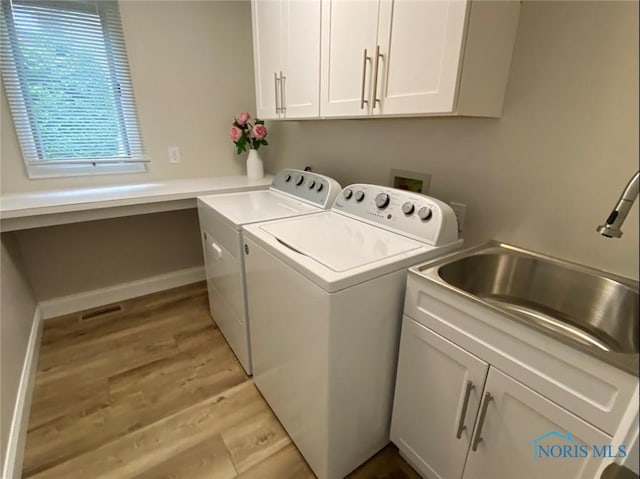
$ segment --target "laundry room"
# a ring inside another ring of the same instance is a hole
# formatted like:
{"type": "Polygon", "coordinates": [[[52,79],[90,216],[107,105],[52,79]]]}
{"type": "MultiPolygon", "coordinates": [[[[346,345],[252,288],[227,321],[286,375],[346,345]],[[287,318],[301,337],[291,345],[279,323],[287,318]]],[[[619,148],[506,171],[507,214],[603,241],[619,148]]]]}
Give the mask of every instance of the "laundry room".
{"type": "Polygon", "coordinates": [[[3,0],[0,163],[0,441],[2,478],[144,477],[225,478],[608,478],[638,477],[638,321],[639,13],[637,1],[454,0],[3,0]]]}

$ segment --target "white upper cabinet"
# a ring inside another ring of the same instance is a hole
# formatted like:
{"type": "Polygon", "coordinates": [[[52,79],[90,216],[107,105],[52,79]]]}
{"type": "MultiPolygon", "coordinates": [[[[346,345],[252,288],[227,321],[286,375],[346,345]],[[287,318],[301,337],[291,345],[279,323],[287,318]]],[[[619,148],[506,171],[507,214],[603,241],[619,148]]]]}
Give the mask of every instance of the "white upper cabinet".
{"type": "Polygon", "coordinates": [[[256,91],[257,117],[264,119],[287,118],[318,118],[319,112],[320,0],[252,0],[253,39],[256,91]]]}
{"type": "Polygon", "coordinates": [[[448,1],[384,0],[380,4],[379,38],[378,91],[375,98],[379,99],[373,109],[374,114],[397,114],[431,112],[454,112],[457,82],[465,27],[465,20],[468,3],[460,0],[448,1]]]}
{"type": "Polygon", "coordinates": [[[376,46],[379,5],[377,1],[327,0],[322,2],[322,20],[321,95],[321,116],[364,116],[371,114],[371,103],[373,58],[376,46]]]}
{"type": "Polygon", "coordinates": [[[252,0],[253,43],[255,71],[256,103],[257,108],[256,116],[263,119],[270,119],[277,118],[279,114],[279,105],[276,112],[276,102],[280,94],[277,90],[278,86],[277,78],[281,69],[282,61],[281,47],[283,26],[281,22],[281,1],[266,1],[252,0]]]}
{"type": "Polygon", "coordinates": [[[321,102],[320,115],[328,117],[431,115],[500,116],[517,26],[520,5],[517,1],[460,0],[322,0],[321,102]]]}

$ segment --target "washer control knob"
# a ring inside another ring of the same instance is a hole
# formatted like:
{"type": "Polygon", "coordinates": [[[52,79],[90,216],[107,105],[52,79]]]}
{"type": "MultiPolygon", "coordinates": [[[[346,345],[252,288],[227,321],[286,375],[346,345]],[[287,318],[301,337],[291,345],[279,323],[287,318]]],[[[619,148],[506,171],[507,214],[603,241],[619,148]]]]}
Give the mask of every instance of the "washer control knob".
{"type": "Polygon", "coordinates": [[[286,174],[284,177],[284,181],[287,182],[289,182],[291,180],[291,176],[290,174],[286,174]]]}
{"type": "Polygon", "coordinates": [[[362,191],[358,191],[355,193],[355,197],[356,201],[360,202],[363,201],[364,197],[365,197],[365,193],[362,191]]]}
{"type": "Polygon", "coordinates": [[[343,193],[344,198],[348,200],[353,196],[353,191],[349,188],[347,189],[345,189],[343,193]]]}
{"type": "Polygon", "coordinates": [[[303,183],[304,179],[305,178],[301,175],[296,175],[295,180],[295,184],[299,186],[300,185],[303,183]]]}
{"type": "Polygon", "coordinates": [[[316,186],[316,190],[317,192],[321,192],[323,188],[323,184],[320,182],[318,182],[316,186]]]}
{"type": "Polygon", "coordinates": [[[424,207],[420,208],[418,212],[418,215],[421,220],[426,221],[430,219],[432,215],[432,211],[430,207],[424,207]]]}
{"type": "Polygon", "coordinates": [[[315,180],[311,179],[307,182],[307,185],[309,189],[313,189],[313,188],[315,185],[315,180]]]}
{"type": "Polygon", "coordinates": [[[379,193],[375,198],[375,203],[378,208],[383,209],[387,207],[389,205],[390,199],[389,195],[385,193],[379,193]]]}
{"type": "Polygon", "coordinates": [[[415,207],[413,203],[409,202],[405,202],[402,206],[402,210],[405,215],[410,215],[415,211],[415,207]]]}

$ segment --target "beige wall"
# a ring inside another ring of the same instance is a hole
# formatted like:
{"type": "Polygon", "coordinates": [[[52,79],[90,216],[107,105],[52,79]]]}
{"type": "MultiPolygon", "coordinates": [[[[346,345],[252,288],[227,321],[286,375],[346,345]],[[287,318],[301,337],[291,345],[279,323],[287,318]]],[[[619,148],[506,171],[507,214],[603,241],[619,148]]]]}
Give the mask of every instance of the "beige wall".
{"type": "MultiPolygon", "coordinates": [[[[253,109],[255,105],[251,38],[250,3],[245,1],[120,1],[121,13],[143,137],[151,162],[148,173],[132,175],[112,175],[58,179],[31,180],[27,178],[4,92],[1,99],[1,188],[4,193],[190,177],[243,174],[243,161],[237,157],[227,135],[231,120],[238,111],[253,109]],[[168,165],[167,146],[181,147],[182,164],[168,165]]],[[[84,223],[24,231],[17,234],[37,299],[44,300],[118,284],[203,264],[196,211],[183,211],[84,223]]]]}
{"type": "Polygon", "coordinates": [[[431,194],[440,198],[468,204],[464,236],[468,245],[494,238],[631,277],[638,277],[638,206],[633,207],[621,240],[610,240],[597,235],[594,228],[605,219],[624,185],[638,166],[638,2],[594,2],[524,1],[522,9],[503,115],[500,120],[451,118],[321,121],[270,123],[272,131],[267,165],[272,172],[286,166],[313,165],[315,170],[335,177],[344,185],[353,182],[387,183],[390,167],[432,173],[431,194]]]}
{"type": "Polygon", "coordinates": [[[14,237],[6,233],[1,235],[0,256],[0,407],[0,472],[4,467],[6,448],[20,380],[36,305],[35,299],[25,275],[21,257],[14,237]]]}
{"type": "Polygon", "coordinates": [[[132,175],[109,175],[60,179],[28,180],[3,90],[0,104],[1,126],[1,191],[5,193],[163,179],[243,174],[243,162],[238,158],[227,135],[231,120],[238,111],[254,109],[255,101],[251,39],[250,4],[246,1],[144,1],[120,0],[120,7],[134,89],[143,138],[151,162],[147,173],[132,175]],[[182,163],[177,165],[168,164],[167,146],[180,146],[182,163]]]}
{"type": "Polygon", "coordinates": [[[25,263],[27,273],[32,282],[34,292],[39,301],[47,300],[124,283],[187,268],[201,266],[203,262],[197,210],[191,209],[56,226],[20,231],[16,234],[25,263]]]}

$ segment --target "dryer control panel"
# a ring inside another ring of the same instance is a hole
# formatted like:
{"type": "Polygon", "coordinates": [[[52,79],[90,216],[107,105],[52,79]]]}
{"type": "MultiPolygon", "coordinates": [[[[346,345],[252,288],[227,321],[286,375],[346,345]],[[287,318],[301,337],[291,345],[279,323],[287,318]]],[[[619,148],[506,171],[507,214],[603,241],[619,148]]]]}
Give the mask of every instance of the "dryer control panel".
{"type": "Polygon", "coordinates": [[[273,178],[270,189],[284,193],[306,201],[328,210],[332,205],[335,199],[341,190],[341,186],[334,179],[313,172],[294,169],[283,169],[273,178]]]}
{"type": "Polygon", "coordinates": [[[334,211],[375,224],[389,230],[400,233],[427,243],[434,246],[438,246],[458,241],[458,230],[456,217],[451,207],[440,200],[421,194],[393,188],[366,184],[354,184],[345,187],[335,200],[332,207],[334,211]]]}

